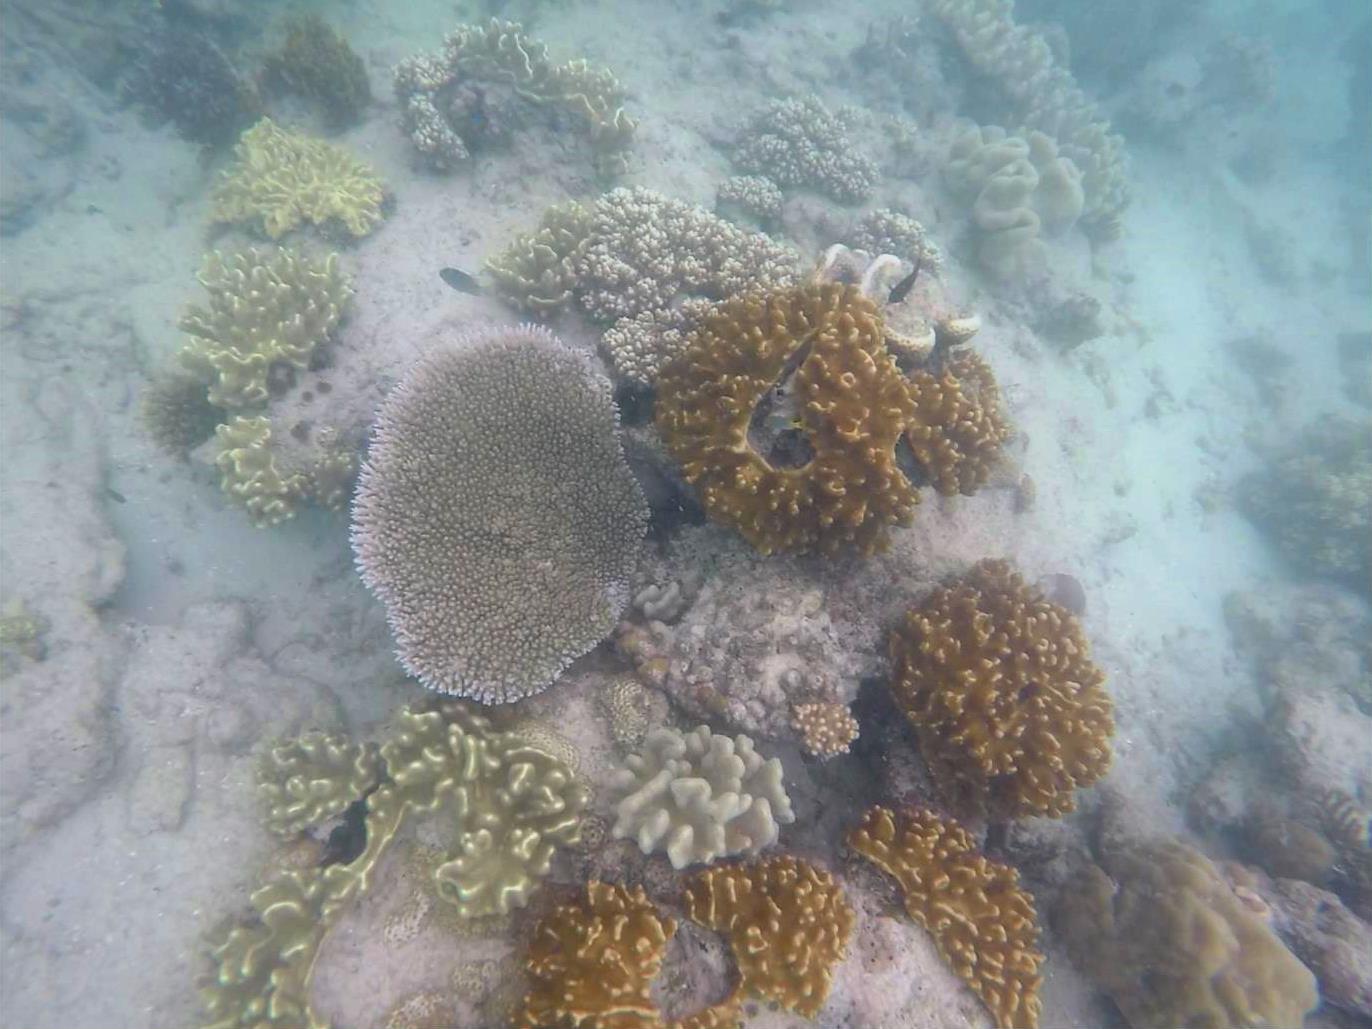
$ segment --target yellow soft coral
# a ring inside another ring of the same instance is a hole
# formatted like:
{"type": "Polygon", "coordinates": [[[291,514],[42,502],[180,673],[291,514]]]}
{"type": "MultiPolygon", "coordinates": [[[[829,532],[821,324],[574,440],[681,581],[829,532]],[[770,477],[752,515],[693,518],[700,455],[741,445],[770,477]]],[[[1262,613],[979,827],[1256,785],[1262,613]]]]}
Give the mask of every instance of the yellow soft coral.
{"type": "Polygon", "coordinates": [[[935,591],[894,631],[890,644],[894,697],[918,733],[922,754],[954,806],[999,819],[1037,815],[1057,817],[1074,808],[1073,789],[1090,785],[1103,776],[1111,761],[1112,705],[1103,688],[1104,674],[1089,660],[1087,643],[1075,616],[1024,583],[1008,562],[988,560],[980,562],[963,580],[935,591]]]}
{"type": "Polygon", "coordinates": [[[657,423],[668,448],[712,517],[735,527],[762,552],[855,549],[868,553],[883,548],[889,526],[908,522],[918,497],[896,463],[894,448],[913,410],[905,382],[885,348],[878,309],[853,286],[817,283],[803,288],[736,298],[709,317],[691,337],[686,351],[660,375],[657,423]],[[765,421],[788,423],[789,445],[799,458],[775,462],[773,453],[761,454],[749,436],[760,403],[772,408],[765,421]]]}
{"type": "Polygon", "coordinates": [[[907,911],[918,924],[932,934],[941,956],[981,999],[1001,1029],[1036,1029],[1040,1012],[1038,968],[1044,958],[1036,946],[1038,931],[1033,897],[1020,887],[1015,869],[989,860],[978,852],[971,836],[957,823],[926,810],[914,810],[898,816],[887,808],[873,807],[849,834],[847,845],[900,882],[907,911]]]}
{"type": "Polygon", "coordinates": [[[235,149],[237,160],[232,170],[225,172],[214,193],[212,215],[214,221],[256,223],[271,239],[277,239],[306,221],[319,226],[337,219],[354,238],[367,235],[382,221],[383,183],[370,168],[340,148],[315,138],[285,132],[267,117],[243,134],[235,149]]]}

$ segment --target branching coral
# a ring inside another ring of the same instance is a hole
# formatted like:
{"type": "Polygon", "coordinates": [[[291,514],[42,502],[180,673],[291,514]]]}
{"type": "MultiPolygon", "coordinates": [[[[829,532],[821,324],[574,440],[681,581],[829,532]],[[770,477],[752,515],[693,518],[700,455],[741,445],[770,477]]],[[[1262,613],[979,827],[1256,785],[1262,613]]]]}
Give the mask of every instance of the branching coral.
{"type": "Polygon", "coordinates": [[[1177,841],[1123,847],[1108,860],[1108,872],[1090,864],[1073,887],[1062,892],[1053,920],[1075,961],[1110,995],[1133,1027],[1205,1026],[1224,1029],[1261,1025],[1298,1026],[1317,1002],[1315,978],[1278,940],[1264,920],[1245,906],[1208,858],[1177,841]]]}
{"type": "Polygon", "coordinates": [[[923,479],[943,495],[970,495],[983,485],[1002,459],[1004,443],[1014,434],[1001,409],[999,388],[988,364],[971,350],[959,349],[947,354],[937,372],[919,369],[909,377],[914,413],[906,427],[905,437],[923,479]]]}
{"type": "Polygon", "coordinates": [[[782,550],[837,550],[850,546],[867,553],[883,547],[889,526],[908,522],[918,498],[897,464],[893,450],[914,409],[900,372],[886,351],[877,308],[853,287],[825,284],[741,298],[727,303],[692,336],[687,351],[660,375],[657,423],[666,445],[712,517],[736,528],[764,554],[782,550]],[[782,423],[775,441],[763,441],[765,453],[755,443],[756,412],[765,397],[774,400],[765,430],[782,423]]]}
{"type": "Polygon", "coordinates": [[[805,750],[811,755],[825,759],[848,752],[850,745],[859,735],[859,725],[846,705],[835,703],[805,703],[796,705],[792,714],[791,723],[800,735],[805,750]]]}
{"type": "Polygon", "coordinates": [[[263,73],[266,80],[280,89],[303,96],[320,106],[331,124],[341,127],[357,121],[371,101],[370,86],[362,60],[341,35],[316,14],[311,13],[291,18],[287,27],[287,36],[282,46],[264,59],[263,73]]]}
{"type": "Polygon", "coordinates": [[[505,88],[532,106],[567,111],[586,125],[600,171],[610,174],[620,171],[636,124],[623,110],[624,89],[608,69],[592,66],[583,59],[554,65],[544,44],[524,36],[521,24],[493,19],[485,25],[462,25],[448,36],[440,53],[413,57],[396,66],[395,91],[402,110],[404,128],[419,152],[437,169],[449,169],[468,159],[472,134],[479,132],[479,110],[469,110],[463,90],[478,82],[505,88]]]}
{"type": "Polygon", "coordinates": [[[784,197],[780,189],[771,179],[761,175],[741,175],[728,178],[716,188],[716,210],[727,217],[729,212],[737,212],[747,219],[761,225],[769,225],[781,217],[784,197]]]}
{"type": "Polygon", "coordinates": [[[1001,1029],[1036,1029],[1041,1007],[1038,994],[1041,979],[1038,970],[1044,956],[1037,950],[1037,917],[1032,897],[1020,885],[1016,870],[980,855],[970,834],[958,824],[922,809],[899,815],[877,806],[848,835],[847,845],[899,881],[909,915],[932,935],[941,956],[983,1001],[1001,1029]]]}
{"type": "Polygon", "coordinates": [[[753,118],[744,131],[744,137],[734,154],[734,163],[741,172],[764,175],[782,187],[803,187],[815,189],[842,203],[857,204],[870,195],[879,177],[876,166],[853,145],[839,120],[814,95],[775,101],[753,118]]]}
{"type": "Polygon", "coordinates": [[[641,752],[627,758],[626,767],[615,772],[608,786],[616,799],[616,820],[612,831],[615,839],[633,838],[645,854],[663,850],[675,868],[737,854],[755,854],[777,840],[780,826],[796,819],[782,782],[782,767],[778,758],[765,759],[755,751],[750,737],[712,734],[705,725],[684,734],[669,728],[658,728],[648,734],[641,752]]]}
{"type": "Polygon", "coordinates": [[[324,227],[335,221],[354,237],[367,236],[383,219],[384,184],[371,169],[340,148],[314,138],[285,132],[266,117],[245,133],[235,148],[237,161],[232,169],[224,173],[214,192],[212,214],[214,221],[250,223],[275,240],[305,222],[324,227]]]}
{"type": "Polygon", "coordinates": [[[608,636],[629,599],[629,579],[647,523],[647,506],[621,451],[610,385],[587,358],[538,327],[482,330],[449,345],[436,346],[408,372],[382,405],[354,507],[352,539],[361,575],[386,606],[401,662],[428,688],[492,703],[509,702],[543,689],[571,662],[608,636]]]}
{"type": "Polygon", "coordinates": [[[237,409],[263,406],[270,398],[273,373],[285,367],[304,371],[338,326],[353,291],[334,254],[322,264],[282,247],[269,251],[249,250],[226,257],[218,251],[208,254],[198,279],[208,292],[208,309],[192,305],[180,321],[180,328],[193,337],[178,355],[183,366],[208,386],[208,404],[222,408],[237,409]]]}
{"type": "Polygon", "coordinates": [[[1058,816],[1074,808],[1073,789],[1094,784],[1109,767],[1114,726],[1111,701],[1103,689],[1104,675],[1088,658],[1088,645],[1076,618],[1026,584],[1007,561],[983,560],[962,580],[934,591],[894,632],[889,645],[894,668],[891,692],[917,731],[922,754],[955,806],[1002,819],[1031,815],[1058,816]]]}
{"type": "Polygon", "coordinates": [[[706,869],[693,875],[686,885],[686,908],[689,918],[727,937],[740,974],[739,993],[779,1005],[813,1019],[827,1001],[834,969],[843,959],[853,927],[853,914],[832,874],[789,855],[749,864],[706,869]]]}

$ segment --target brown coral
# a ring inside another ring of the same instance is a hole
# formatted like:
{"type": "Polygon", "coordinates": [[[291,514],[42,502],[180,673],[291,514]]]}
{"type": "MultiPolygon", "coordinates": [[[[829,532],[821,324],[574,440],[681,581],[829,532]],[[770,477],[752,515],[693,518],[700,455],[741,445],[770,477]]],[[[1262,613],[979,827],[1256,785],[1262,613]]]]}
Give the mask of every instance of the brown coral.
{"type": "Polygon", "coordinates": [[[792,712],[791,725],[799,734],[804,748],[810,755],[824,759],[848,752],[851,744],[859,736],[859,724],[846,705],[835,703],[805,703],[797,705],[792,712]]]}
{"type": "Polygon", "coordinates": [[[843,959],[853,927],[853,914],[833,876],[795,857],[781,856],[752,864],[709,868],[694,875],[685,887],[688,917],[728,937],[740,975],[739,993],[754,995],[808,1017],[815,1017],[828,998],[834,967],[843,959]]]}
{"type": "Polygon", "coordinates": [[[1056,817],[1074,809],[1073,788],[1089,786],[1102,777],[1111,762],[1112,705],[1103,688],[1104,674],[1089,660],[1088,645],[1076,617],[1026,584],[1007,561],[983,560],[960,582],[935,590],[892,634],[890,650],[894,666],[892,694],[918,732],[922,755],[955,806],[1000,820],[1033,815],[1056,817]]]}
{"type": "Polygon", "coordinates": [[[902,376],[885,349],[878,309],[853,286],[817,284],[797,289],[736,298],[711,315],[691,337],[686,350],[660,376],[657,423],[667,446],[713,518],[735,527],[761,551],[833,551],[849,546],[868,553],[883,548],[889,526],[908,522],[917,501],[915,491],[895,462],[894,448],[914,409],[902,376]]]}
{"type": "Polygon", "coordinates": [[[1040,1012],[1038,968],[1044,957],[1036,948],[1038,929],[1032,896],[1020,887],[1017,870],[990,860],[978,852],[971,836],[957,823],[920,808],[898,816],[887,808],[873,807],[847,836],[849,846],[900,882],[907,911],[918,924],[932,934],[941,956],[982,1000],[1000,1028],[1036,1029],[1040,1012]]]}
{"type": "Polygon", "coordinates": [[[970,495],[985,483],[1001,458],[1003,445],[1014,433],[1001,410],[999,389],[989,365],[973,351],[962,349],[950,352],[938,374],[924,369],[916,372],[909,378],[915,413],[906,428],[905,437],[925,479],[940,493],[970,495]]]}

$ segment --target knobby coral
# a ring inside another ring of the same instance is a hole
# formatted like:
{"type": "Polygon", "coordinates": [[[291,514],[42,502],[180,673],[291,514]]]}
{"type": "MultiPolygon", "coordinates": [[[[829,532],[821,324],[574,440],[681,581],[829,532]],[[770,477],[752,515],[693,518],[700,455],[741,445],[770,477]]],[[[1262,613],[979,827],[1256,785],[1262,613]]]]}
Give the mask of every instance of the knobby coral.
{"type": "Polygon", "coordinates": [[[946,354],[936,369],[919,369],[909,376],[914,412],[905,429],[905,437],[923,479],[942,495],[971,495],[984,484],[1002,460],[1004,443],[1014,434],[1001,409],[999,387],[987,362],[971,350],[959,349],[946,354]]]}
{"type": "Polygon", "coordinates": [[[814,702],[795,705],[790,724],[799,732],[804,749],[811,755],[825,759],[847,752],[852,742],[859,736],[859,725],[847,706],[837,703],[814,702]]]}
{"type": "Polygon", "coordinates": [[[874,807],[848,835],[848,846],[898,881],[909,916],[933,936],[940,955],[982,1000],[1001,1029],[1036,1029],[1041,1007],[1039,997],[1041,953],[1037,949],[1037,918],[1032,896],[1020,886],[1016,870],[980,855],[970,834],[956,823],[921,808],[897,815],[887,808],[874,807]]]}
{"type": "Polygon", "coordinates": [[[1074,808],[1073,789],[1094,784],[1109,767],[1114,726],[1111,703],[1103,688],[1104,674],[1089,660],[1088,645],[1076,618],[1025,583],[1007,561],[983,560],[958,582],[938,589],[908,615],[891,637],[890,650],[894,668],[892,692],[918,733],[922,754],[954,806],[999,819],[1037,815],[1057,817],[1074,808]]]}
{"type": "Polygon", "coordinates": [[[743,141],[734,153],[734,163],[741,172],[764,175],[781,187],[808,187],[826,194],[841,203],[858,204],[871,193],[879,177],[878,169],[848,138],[841,122],[814,95],[775,101],[756,115],[745,129],[743,141]]]}
{"type": "Polygon", "coordinates": [[[878,309],[854,287],[828,283],[734,299],[710,316],[691,337],[687,350],[660,375],[657,425],[668,448],[712,517],[736,528],[762,552],[855,549],[865,553],[883,548],[889,526],[909,522],[918,497],[896,463],[895,446],[915,410],[901,374],[886,349],[878,309]]]}
{"type": "Polygon", "coordinates": [[[402,665],[428,688],[495,704],[515,700],[545,688],[566,666],[608,636],[629,600],[629,580],[648,521],[645,501],[620,449],[617,412],[609,386],[589,357],[562,344],[543,328],[482,330],[432,348],[403,378],[381,406],[353,510],[353,547],[363,579],[384,603],[402,665]]]}
{"type": "Polygon", "coordinates": [[[245,222],[255,226],[274,240],[306,222],[323,227],[337,221],[353,238],[367,235],[382,221],[383,183],[371,169],[340,148],[311,137],[285,132],[267,117],[244,133],[235,148],[236,162],[222,177],[213,194],[212,218],[219,222],[245,222]]]}
{"type": "Polygon", "coordinates": [[[625,767],[615,772],[608,787],[616,799],[613,837],[635,839],[643,853],[665,852],[675,869],[735,854],[754,854],[778,840],[779,826],[796,820],[782,781],[783,769],[778,758],[765,759],[755,751],[750,737],[713,734],[706,726],[684,734],[669,728],[657,728],[647,735],[641,752],[628,756],[625,767]]]}

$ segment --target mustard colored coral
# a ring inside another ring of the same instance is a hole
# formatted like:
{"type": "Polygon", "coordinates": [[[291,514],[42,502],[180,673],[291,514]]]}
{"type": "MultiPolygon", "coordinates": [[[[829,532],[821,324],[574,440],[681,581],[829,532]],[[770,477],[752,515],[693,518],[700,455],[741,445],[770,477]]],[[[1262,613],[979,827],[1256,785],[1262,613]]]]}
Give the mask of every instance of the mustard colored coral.
{"type": "Polygon", "coordinates": [[[1037,916],[1032,896],[1020,886],[1016,870],[980,855],[971,836],[957,823],[920,808],[899,815],[884,807],[873,807],[848,835],[848,846],[897,880],[903,892],[906,910],[918,925],[930,932],[941,956],[983,1001],[1000,1029],[1036,1029],[1039,1021],[1042,953],[1037,948],[1037,916]]]}
{"type": "Polygon", "coordinates": [[[810,1017],[817,1015],[827,999],[832,983],[834,969],[844,958],[854,922],[853,913],[832,874],[788,854],[750,864],[709,868],[692,876],[686,887],[687,916],[728,939],[740,976],[738,991],[810,1017]]]}
{"type": "Polygon", "coordinates": [[[918,370],[909,378],[915,413],[905,429],[905,438],[924,477],[942,495],[971,495],[984,484],[1003,457],[1003,446],[1014,434],[1001,409],[999,387],[987,362],[966,348],[949,352],[938,371],[918,370]]]}
{"type": "Polygon", "coordinates": [[[737,298],[723,305],[691,336],[686,351],[663,371],[658,383],[657,423],[667,447],[713,518],[736,528],[762,552],[854,549],[867,553],[883,548],[890,526],[909,522],[918,497],[897,465],[893,451],[914,409],[901,374],[885,349],[877,308],[853,286],[817,283],[803,288],[737,298]],[[760,420],[754,414],[766,397],[771,411],[760,420]]]}
{"type": "Polygon", "coordinates": [[[1104,674],[1089,660],[1089,647],[1076,617],[1025,583],[1008,561],[984,560],[961,580],[936,590],[897,627],[890,640],[895,700],[917,730],[922,754],[953,806],[1000,820],[1035,815],[1056,817],[1074,809],[1073,789],[1094,784],[1109,768],[1114,727],[1111,702],[1103,688],[1104,674]]]}
{"type": "Polygon", "coordinates": [[[267,117],[245,132],[235,148],[236,164],[223,175],[213,194],[212,218],[219,222],[241,222],[253,224],[273,240],[307,222],[320,226],[336,220],[354,237],[366,236],[383,220],[384,183],[371,169],[342,149],[315,138],[284,131],[267,117]]]}
{"type": "Polygon", "coordinates": [[[374,745],[357,743],[344,736],[316,731],[274,745],[267,751],[259,777],[261,781],[260,791],[267,810],[267,827],[277,835],[290,836],[342,814],[348,806],[360,799],[380,780],[381,769],[378,751],[374,745]]]}
{"type": "Polygon", "coordinates": [[[810,755],[824,759],[848,752],[851,744],[859,736],[859,726],[848,707],[842,704],[829,702],[816,702],[796,705],[792,712],[791,725],[799,734],[804,748],[810,755]]]}

